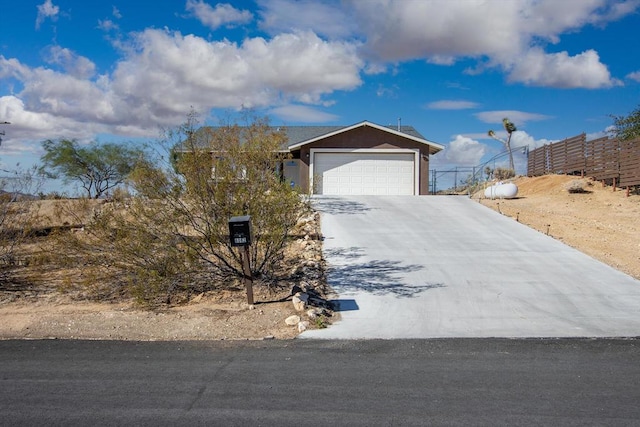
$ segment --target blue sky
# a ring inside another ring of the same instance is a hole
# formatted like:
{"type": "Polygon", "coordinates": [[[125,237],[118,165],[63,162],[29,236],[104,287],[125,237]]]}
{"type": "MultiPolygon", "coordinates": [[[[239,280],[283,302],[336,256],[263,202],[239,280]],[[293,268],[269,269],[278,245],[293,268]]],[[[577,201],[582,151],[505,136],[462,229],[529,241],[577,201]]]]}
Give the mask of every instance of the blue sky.
{"type": "MultiPolygon", "coordinates": [[[[0,127],[5,133],[0,150],[0,167],[6,169],[39,161],[44,139],[72,138],[82,141],[154,141],[160,128],[181,124],[192,106],[210,124],[245,106],[269,117],[273,125],[349,125],[366,120],[384,125],[399,123],[412,125],[428,139],[445,146],[445,150],[432,158],[432,170],[478,165],[504,151],[501,143],[486,136],[490,128],[504,138],[500,120],[508,116],[518,128],[511,145],[535,147],[584,132],[590,137],[603,136],[612,122],[610,115],[626,115],[640,104],[640,54],[637,48],[637,30],[640,26],[640,0],[365,0],[323,1],[263,0],[220,3],[199,0],[137,1],[23,0],[2,8],[0,19],[0,122],[12,122],[0,127]]],[[[516,158],[521,173],[524,156],[516,158]]]]}

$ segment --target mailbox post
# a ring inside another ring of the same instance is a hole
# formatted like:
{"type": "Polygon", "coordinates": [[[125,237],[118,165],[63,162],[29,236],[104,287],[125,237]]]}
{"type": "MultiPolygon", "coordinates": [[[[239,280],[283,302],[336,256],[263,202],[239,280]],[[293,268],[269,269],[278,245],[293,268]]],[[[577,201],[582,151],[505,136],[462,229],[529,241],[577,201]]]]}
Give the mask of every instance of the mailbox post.
{"type": "Polygon", "coordinates": [[[247,297],[247,301],[249,305],[254,305],[253,295],[252,276],[250,264],[250,256],[249,249],[252,240],[250,216],[236,216],[229,219],[229,224],[230,242],[232,247],[241,247],[241,256],[243,264],[243,273],[247,297]]]}

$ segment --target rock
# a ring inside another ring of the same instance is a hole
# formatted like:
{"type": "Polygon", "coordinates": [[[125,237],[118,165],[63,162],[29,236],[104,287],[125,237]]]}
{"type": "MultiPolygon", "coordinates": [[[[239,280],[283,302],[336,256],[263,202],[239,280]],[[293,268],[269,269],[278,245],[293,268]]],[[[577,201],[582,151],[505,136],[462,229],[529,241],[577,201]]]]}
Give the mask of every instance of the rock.
{"type": "Polygon", "coordinates": [[[294,307],[296,311],[303,311],[306,309],[309,297],[307,293],[299,292],[292,297],[292,302],[294,307]]]}
{"type": "Polygon", "coordinates": [[[285,323],[290,326],[294,326],[300,323],[301,318],[297,315],[292,315],[285,319],[285,323]]]}
{"type": "Polygon", "coordinates": [[[312,320],[313,320],[322,315],[323,311],[322,309],[318,308],[312,308],[306,312],[308,318],[312,320]]]}
{"type": "Polygon", "coordinates": [[[300,286],[296,284],[294,286],[293,284],[290,294],[291,296],[295,295],[299,293],[304,292],[304,289],[300,286]]]}
{"type": "Polygon", "coordinates": [[[301,332],[305,331],[308,327],[309,326],[309,322],[307,321],[302,321],[298,323],[298,331],[301,332]]]}
{"type": "Polygon", "coordinates": [[[317,269],[313,269],[306,266],[302,268],[302,274],[304,275],[306,279],[311,280],[319,278],[320,274],[320,273],[317,269]]]}

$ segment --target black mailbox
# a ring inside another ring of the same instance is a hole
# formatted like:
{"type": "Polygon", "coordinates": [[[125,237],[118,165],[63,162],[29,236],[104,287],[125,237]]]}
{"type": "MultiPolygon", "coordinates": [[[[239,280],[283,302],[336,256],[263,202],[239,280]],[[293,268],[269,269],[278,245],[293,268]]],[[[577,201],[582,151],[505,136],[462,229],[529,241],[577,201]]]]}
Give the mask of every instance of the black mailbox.
{"type": "Polygon", "coordinates": [[[229,219],[229,227],[231,247],[251,246],[251,235],[250,216],[237,216],[229,219]]]}

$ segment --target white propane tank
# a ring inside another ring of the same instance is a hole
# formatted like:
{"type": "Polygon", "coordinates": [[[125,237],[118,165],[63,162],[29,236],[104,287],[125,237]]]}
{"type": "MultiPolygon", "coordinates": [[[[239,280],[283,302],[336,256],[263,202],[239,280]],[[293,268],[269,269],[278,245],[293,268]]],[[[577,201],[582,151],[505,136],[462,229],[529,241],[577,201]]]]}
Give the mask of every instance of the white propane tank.
{"type": "Polygon", "coordinates": [[[498,183],[485,189],[484,194],[486,198],[494,199],[498,198],[505,199],[515,198],[518,192],[518,187],[513,183],[498,183]]]}

